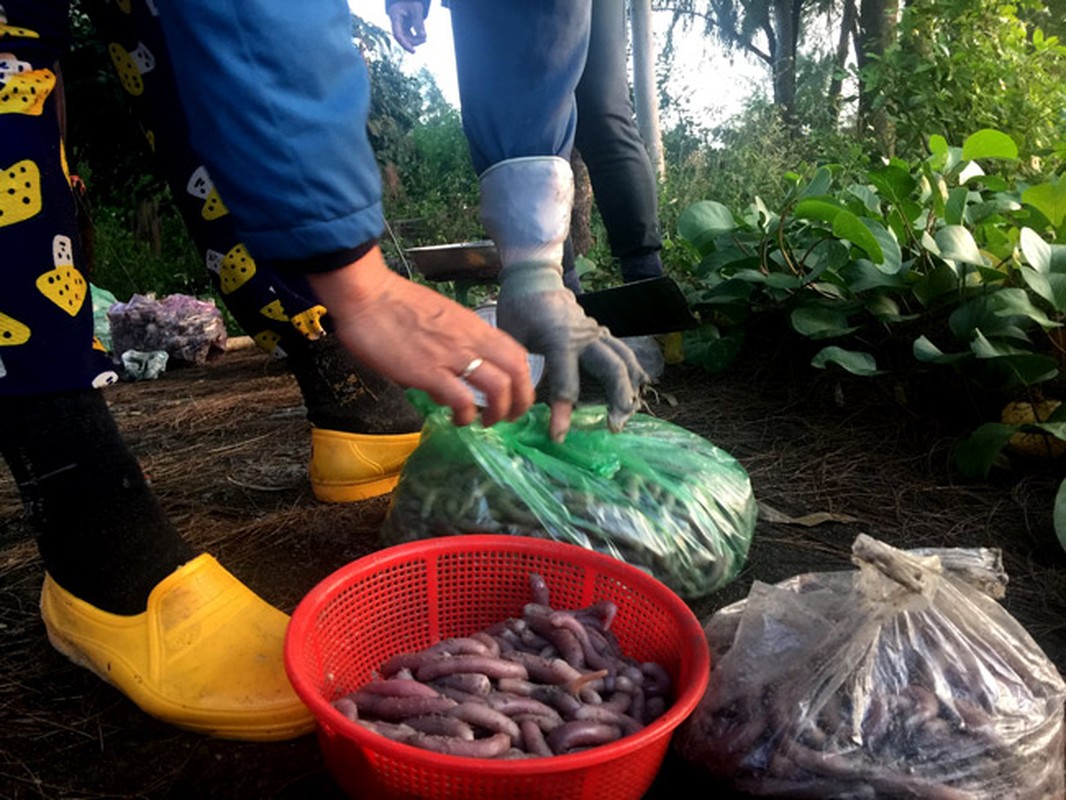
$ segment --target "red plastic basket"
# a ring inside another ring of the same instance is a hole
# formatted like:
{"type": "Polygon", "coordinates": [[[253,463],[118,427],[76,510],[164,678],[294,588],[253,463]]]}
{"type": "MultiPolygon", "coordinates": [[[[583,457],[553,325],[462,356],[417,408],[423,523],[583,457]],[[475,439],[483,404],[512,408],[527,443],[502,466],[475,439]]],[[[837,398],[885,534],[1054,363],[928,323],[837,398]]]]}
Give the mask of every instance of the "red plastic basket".
{"type": "Polygon", "coordinates": [[[478,534],[447,536],[388,548],[339,569],[314,588],[295,609],[286,637],[285,664],[292,686],[317,718],[320,745],[331,774],[349,796],[382,800],[388,798],[574,800],[636,800],[648,790],[661,766],[674,730],[694,709],[706,689],[711,665],[702,627],[688,606],[662,583],[624,562],[580,547],[528,537],[478,534]],[[553,607],[582,607],[598,600],[612,600],[619,608],[612,627],[625,653],[639,660],[660,662],[670,673],[678,693],[668,712],[636,734],[582,752],[546,758],[494,760],[442,755],[387,739],[346,719],[331,703],[368,682],[385,659],[397,653],[420,650],[446,637],[466,635],[520,613],[530,598],[530,572],[540,573],[548,583],[553,607]]]}

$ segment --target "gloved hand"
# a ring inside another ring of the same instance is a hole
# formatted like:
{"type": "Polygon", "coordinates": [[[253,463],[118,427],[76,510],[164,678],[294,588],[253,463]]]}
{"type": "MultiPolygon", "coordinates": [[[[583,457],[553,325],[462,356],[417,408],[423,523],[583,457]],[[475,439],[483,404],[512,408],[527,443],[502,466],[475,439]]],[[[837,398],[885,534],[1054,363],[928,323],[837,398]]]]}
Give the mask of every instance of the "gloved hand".
{"type": "Polygon", "coordinates": [[[572,292],[563,286],[561,266],[548,262],[512,263],[501,270],[497,314],[498,325],[533,352],[543,354],[552,404],[551,437],[558,442],[565,438],[573,405],[579,398],[581,371],[599,381],[605,387],[609,429],[618,432],[639,406],[641,388],[650,380],[630,348],[584,312],[572,292]]]}
{"type": "Polygon", "coordinates": [[[568,160],[553,156],[535,156],[510,159],[496,163],[479,176],[481,196],[480,218],[498,250],[501,264],[496,324],[532,352],[543,355],[551,398],[550,437],[561,442],[569,429],[572,410],[580,391],[579,367],[602,383],[607,395],[608,427],[618,432],[638,407],[640,389],[649,379],[630,349],[587,315],[562,280],[562,260],[573,201],[573,176],[568,160]]]}

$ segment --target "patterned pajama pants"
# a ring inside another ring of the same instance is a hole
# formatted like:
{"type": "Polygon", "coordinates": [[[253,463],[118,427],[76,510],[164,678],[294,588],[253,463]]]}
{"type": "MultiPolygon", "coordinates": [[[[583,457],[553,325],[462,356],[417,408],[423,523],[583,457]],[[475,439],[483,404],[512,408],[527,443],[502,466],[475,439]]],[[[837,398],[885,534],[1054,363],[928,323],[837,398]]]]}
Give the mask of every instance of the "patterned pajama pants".
{"type": "MultiPolygon", "coordinates": [[[[33,395],[104,386],[117,380],[110,358],[94,340],[91,296],[84,251],[78,236],[77,209],[59,123],[57,64],[68,48],[68,0],[0,0],[0,395],[33,395]]],[[[242,327],[267,352],[281,351],[296,337],[316,338],[330,325],[325,310],[303,279],[280,276],[259,266],[237,238],[224,203],[205,168],[188,146],[188,122],[182,113],[153,0],[95,0],[89,5],[96,28],[102,32],[119,78],[201,256],[227,306],[242,327]]]]}

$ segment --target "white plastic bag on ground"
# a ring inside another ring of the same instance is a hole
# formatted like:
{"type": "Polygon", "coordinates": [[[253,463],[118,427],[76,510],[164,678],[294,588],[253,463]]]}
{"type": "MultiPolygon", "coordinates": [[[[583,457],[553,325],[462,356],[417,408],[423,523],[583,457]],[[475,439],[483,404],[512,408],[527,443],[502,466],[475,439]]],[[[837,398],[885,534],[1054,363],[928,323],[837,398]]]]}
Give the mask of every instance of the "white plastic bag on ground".
{"type": "Polygon", "coordinates": [[[750,795],[798,798],[926,798],[938,800],[1056,800],[1064,797],[1063,707],[1066,685],[1055,666],[1018,622],[981,588],[1000,585],[975,574],[964,561],[959,572],[946,568],[938,555],[918,556],[860,535],[853,544],[853,560],[860,570],[804,574],[776,585],[756,583],[746,599],[716,612],[705,625],[713,670],[704,699],[675,736],[674,746],[683,759],[719,779],[722,784],[750,795]]]}

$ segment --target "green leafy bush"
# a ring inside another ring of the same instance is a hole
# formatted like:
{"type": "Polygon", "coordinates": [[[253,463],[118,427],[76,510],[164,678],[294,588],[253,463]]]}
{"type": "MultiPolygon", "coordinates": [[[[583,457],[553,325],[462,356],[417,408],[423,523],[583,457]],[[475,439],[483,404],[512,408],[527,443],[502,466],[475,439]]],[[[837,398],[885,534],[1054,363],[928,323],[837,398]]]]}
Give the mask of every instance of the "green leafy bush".
{"type": "MultiPolygon", "coordinates": [[[[689,206],[678,218],[677,231],[693,258],[690,268],[697,281],[689,296],[703,323],[699,330],[686,334],[685,357],[713,371],[724,369],[736,358],[747,331],[769,314],[786,315],[792,334],[817,346],[810,363],[820,369],[835,367],[863,377],[891,372],[948,370],[985,392],[1036,398],[1036,394],[1060,392],[1062,351],[1058,332],[1066,318],[1066,245],[1060,244],[1066,229],[1066,184],[1052,173],[1036,182],[1021,177],[1018,148],[1011,136],[989,128],[970,135],[960,148],[935,135],[929,142],[930,156],[912,163],[896,158],[856,175],[836,166],[821,166],[807,176],[787,174],[788,192],[773,207],[757,197],[737,213],[716,200],[702,200],[689,206]],[[901,360],[899,343],[906,341],[909,353],[901,360]]],[[[1044,421],[981,429],[957,449],[958,466],[966,475],[987,475],[999,452],[1014,432],[1041,430],[1066,440],[1066,409],[1044,421]]]]}

